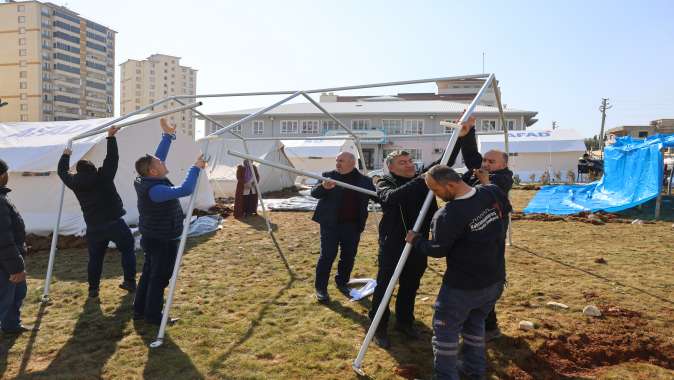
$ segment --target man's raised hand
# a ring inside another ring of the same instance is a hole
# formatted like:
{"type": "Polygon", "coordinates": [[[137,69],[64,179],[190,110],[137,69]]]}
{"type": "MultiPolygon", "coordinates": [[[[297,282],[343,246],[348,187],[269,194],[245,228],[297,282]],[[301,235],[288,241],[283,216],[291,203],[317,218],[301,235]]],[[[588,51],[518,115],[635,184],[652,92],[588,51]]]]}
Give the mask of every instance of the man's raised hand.
{"type": "Polygon", "coordinates": [[[162,129],[164,133],[172,135],[175,134],[176,128],[176,126],[169,123],[168,119],[164,118],[160,118],[160,124],[162,129]]]}
{"type": "MultiPolygon", "coordinates": [[[[475,126],[476,120],[475,116],[471,116],[467,121],[461,124],[461,128],[459,131],[459,137],[463,137],[467,135],[471,129],[475,126]]],[[[465,109],[456,121],[458,124],[458,122],[466,111],[465,109]]]]}
{"type": "Polygon", "coordinates": [[[336,187],[336,183],[335,182],[330,180],[325,180],[327,181],[323,181],[322,184],[323,188],[327,190],[330,190],[336,187]]]}
{"type": "Polygon", "coordinates": [[[113,126],[114,127],[109,128],[107,132],[107,136],[110,137],[112,137],[122,128],[113,126]]]}
{"type": "Polygon", "coordinates": [[[197,159],[194,165],[195,166],[201,169],[203,169],[206,167],[207,163],[204,159],[204,157],[202,153],[197,159]]]}

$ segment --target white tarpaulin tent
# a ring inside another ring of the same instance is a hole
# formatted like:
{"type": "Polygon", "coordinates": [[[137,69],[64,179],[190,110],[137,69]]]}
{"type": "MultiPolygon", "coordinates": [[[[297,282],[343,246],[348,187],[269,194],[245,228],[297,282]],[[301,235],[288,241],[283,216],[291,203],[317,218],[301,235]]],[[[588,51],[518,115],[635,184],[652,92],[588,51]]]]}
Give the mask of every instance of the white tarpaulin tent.
{"type": "MultiPolygon", "coordinates": [[[[555,173],[561,173],[561,179],[565,180],[569,171],[573,171],[575,177],[577,170],[578,160],[586,150],[583,137],[576,130],[566,129],[558,129],[554,130],[543,130],[513,131],[509,132],[509,168],[525,182],[530,180],[530,175],[535,175],[537,180],[544,172],[548,171],[554,180],[555,173]]],[[[484,153],[493,149],[504,150],[503,136],[499,134],[494,135],[478,135],[479,152],[484,153]]]]}
{"type": "MultiPolygon", "coordinates": [[[[245,152],[242,140],[218,138],[209,140],[209,154],[212,158],[211,167],[206,169],[206,173],[213,188],[216,197],[234,197],[237,183],[236,176],[236,169],[243,161],[239,158],[231,156],[225,153],[229,150],[241,152],[245,152]]],[[[263,194],[268,192],[281,190],[293,186],[296,176],[289,172],[264,165],[257,165],[260,178],[259,185],[263,194]]],[[[277,140],[260,140],[256,141],[246,141],[250,154],[259,158],[289,166],[293,166],[284,152],[283,145],[277,140]]],[[[206,140],[202,139],[198,141],[202,149],[205,149],[206,140]]]]}
{"type": "MultiPolygon", "coordinates": [[[[56,173],[57,163],[69,139],[80,134],[94,129],[113,118],[73,121],[0,123],[0,157],[7,162],[10,168],[10,177],[8,187],[13,190],[10,196],[25,220],[27,232],[42,235],[49,235],[53,229],[59,204],[59,191],[61,182],[56,173]]],[[[137,198],[133,185],[136,175],[134,163],[137,159],[147,153],[154,153],[161,137],[161,131],[158,118],[119,131],[117,135],[120,159],[115,183],[127,213],[123,218],[130,224],[138,224],[137,198]]],[[[199,154],[199,146],[189,137],[178,132],[178,137],[172,144],[167,160],[167,165],[170,171],[168,177],[176,184],[182,183],[187,171],[193,164],[199,154]]],[[[73,169],[78,159],[87,159],[100,166],[106,154],[106,132],[85,139],[74,141],[70,163],[73,169]]],[[[86,228],[79,204],[72,191],[66,188],[60,234],[65,235],[83,234],[86,228]]],[[[201,176],[199,193],[196,202],[196,208],[207,209],[214,205],[213,193],[205,176],[201,176]]],[[[184,210],[190,198],[181,199],[184,210]]],[[[145,115],[139,115],[128,119],[133,120],[145,115]]]]}
{"type": "Polygon", "coordinates": [[[286,154],[295,168],[314,173],[319,175],[326,171],[335,170],[335,159],[340,152],[345,151],[352,153],[358,159],[358,150],[353,140],[345,139],[327,139],[323,140],[282,140],[286,154]]]}

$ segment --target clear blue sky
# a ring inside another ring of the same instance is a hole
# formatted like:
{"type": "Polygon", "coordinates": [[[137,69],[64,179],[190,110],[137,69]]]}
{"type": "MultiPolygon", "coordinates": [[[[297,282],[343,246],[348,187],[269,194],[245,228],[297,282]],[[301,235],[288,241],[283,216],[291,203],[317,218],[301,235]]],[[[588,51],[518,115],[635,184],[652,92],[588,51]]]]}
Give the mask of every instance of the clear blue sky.
{"type": "MultiPolygon", "coordinates": [[[[504,100],[509,106],[539,112],[537,128],[548,128],[555,119],[562,128],[573,128],[588,136],[598,133],[600,122],[598,107],[601,97],[608,97],[614,106],[608,113],[607,128],[624,124],[645,123],[658,118],[674,117],[674,1],[390,1],[343,0],[337,1],[138,1],[120,0],[112,2],[69,0],[66,5],[85,17],[117,30],[117,64],[129,59],[144,59],[154,52],[182,56],[182,64],[198,69],[197,93],[309,88],[478,73],[482,71],[482,51],[486,52],[486,71],[495,73],[501,82],[504,100]]],[[[203,109],[209,112],[270,104],[273,99],[268,97],[230,100],[207,100],[203,109]]],[[[363,93],[394,93],[398,91],[434,91],[434,86],[421,86],[379,89],[363,93]]]]}

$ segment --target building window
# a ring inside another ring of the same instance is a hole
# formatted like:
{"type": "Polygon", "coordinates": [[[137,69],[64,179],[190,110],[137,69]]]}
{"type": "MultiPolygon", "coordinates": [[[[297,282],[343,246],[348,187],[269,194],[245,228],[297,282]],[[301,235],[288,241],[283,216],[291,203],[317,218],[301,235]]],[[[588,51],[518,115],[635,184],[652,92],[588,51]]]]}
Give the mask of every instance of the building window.
{"type": "Polygon", "coordinates": [[[27,82],[20,82],[20,89],[27,89],[27,82]]]}
{"type": "Polygon", "coordinates": [[[26,56],[27,54],[27,50],[25,49],[20,49],[19,52],[19,56],[26,56]]]}
{"type": "Polygon", "coordinates": [[[20,78],[27,78],[27,71],[20,71],[20,78]]]}
{"type": "Polygon", "coordinates": [[[301,132],[304,134],[318,134],[319,132],[319,124],[318,120],[305,120],[301,121],[301,132]]]}
{"type": "Polygon", "coordinates": [[[330,130],[335,130],[339,128],[339,125],[333,120],[322,120],[322,127],[323,133],[324,133],[330,130]]]}
{"type": "Polygon", "coordinates": [[[353,119],[351,123],[351,129],[354,130],[366,130],[370,129],[370,120],[368,119],[353,119]]]}
{"type": "Polygon", "coordinates": [[[485,119],[480,121],[480,131],[487,132],[497,131],[496,122],[496,120],[489,120],[485,119]]]}
{"type": "Polygon", "coordinates": [[[640,138],[644,138],[648,137],[648,132],[646,131],[639,131],[638,133],[638,137],[640,138]]]}
{"type": "Polygon", "coordinates": [[[254,120],[252,123],[252,129],[253,135],[263,135],[264,133],[264,121],[262,120],[254,120]]]}
{"type": "Polygon", "coordinates": [[[26,115],[21,115],[21,121],[28,121],[28,116],[26,115]]]}
{"type": "Polygon", "coordinates": [[[25,23],[25,16],[18,16],[18,23],[25,23]]]}
{"type": "Polygon", "coordinates": [[[242,132],[242,126],[243,125],[239,124],[238,125],[230,129],[232,132],[240,135],[242,132]]]}
{"type": "Polygon", "coordinates": [[[423,127],[424,121],[421,119],[412,119],[408,120],[405,120],[405,124],[404,133],[406,135],[418,135],[423,134],[423,127]]]}
{"type": "Polygon", "coordinates": [[[294,120],[282,120],[280,123],[281,129],[281,133],[284,134],[294,134],[298,133],[298,121],[294,120]]]}
{"type": "Polygon", "coordinates": [[[28,109],[28,105],[26,104],[21,104],[20,106],[20,110],[23,111],[27,111],[28,109]]]}
{"type": "Polygon", "coordinates": [[[516,121],[514,120],[506,120],[506,123],[508,130],[515,130],[516,128],[516,121]]]}
{"type": "Polygon", "coordinates": [[[24,38],[20,38],[18,42],[19,42],[19,45],[26,45],[26,39],[24,38]]]}
{"type": "Polygon", "coordinates": [[[25,12],[25,5],[17,5],[17,11],[20,12],[25,12]]]}
{"type": "Polygon", "coordinates": [[[401,119],[383,119],[382,122],[382,127],[387,134],[390,135],[399,135],[403,134],[403,124],[401,119]]]}

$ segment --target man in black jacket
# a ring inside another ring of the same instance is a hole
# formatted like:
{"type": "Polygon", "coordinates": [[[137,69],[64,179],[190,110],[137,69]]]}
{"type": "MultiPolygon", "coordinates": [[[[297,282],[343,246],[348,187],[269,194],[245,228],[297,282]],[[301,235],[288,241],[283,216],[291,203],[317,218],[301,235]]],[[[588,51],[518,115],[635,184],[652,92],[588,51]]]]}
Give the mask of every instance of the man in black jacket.
{"type": "Polygon", "coordinates": [[[72,175],[68,171],[70,164],[71,149],[65,150],[58,164],[58,174],[64,184],[74,192],[80,204],[87,227],[86,236],[89,256],[88,269],[89,297],[98,297],[104,256],[110,241],[114,242],[121,254],[121,263],[124,275],[124,281],[118,286],[130,292],[136,291],[136,260],[134,250],[134,239],[128,226],[122,217],[126,212],[123,207],[122,201],[115,187],[114,180],[118,166],[119,156],[115,135],[118,129],[113,127],[108,130],[107,145],[107,153],[102,166],[97,169],[92,162],[85,160],[78,161],[76,165],[76,174],[72,175]]]}
{"type": "Polygon", "coordinates": [[[434,336],[432,340],[434,355],[434,379],[459,379],[459,371],[471,378],[483,378],[486,371],[485,341],[484,337],[485,319],[502,292],[505,279],[505,264],[502,249],[505,237],[505,222],[511,209],[506,195],[495,185],[478,186],[474,188],[466,184],[454,170],[444,165],[437,165],[429,170],[426,176],[426,182],[436,195],[448,202],[434,214],[432,224],[432,239],[428,240],[423,236],[409,230],[406,238],[407,242],[414,244],[416,254],[435,257],[446,257],[447,267],[435,305],[433,321],[434,336]],[[463,356],[463,363],[458,366],[457,359],[460,350],[463,356]],[[459,333],[463,338],[463,344],[459,351],[459,333]]]}
{"type": "MultiPolygon", "coordinates": [[[[317,300],[322,303],[330,302],[327,290],[331,268],[337,254],[338,246],[341,250],[335,280],[338,290],[349,298],[350,290],[348,284],[356,256],[361,233],[364,229],[368,215],[368,195],[338,186],[332,181],[326,181],[315,186],[311,191],[311,195],[319,200],[312,220],[320,224],[320,254],[316,267],[315,289],[317,300]]],[[[336,170],[323,173],[322,176],[343,182],[369,190],[375,190],[371,179],[359,172],[356,168],[356,159],[354,155],[348,152],[341,152],[336,159],[336,170]]]]}
{"type": "MultiPolygon", "coordinates": [[[[429,190],[422,176],[416,176],[416,169],[409,154],[404,151],[394,151],[385,159],[389,174],[382,177],[375,185],[383,213],[379,226],[379,246],[377,284],[374,292],[369,317],[373,319],[380,304],[404,248],[406,232],[412,229],[429,190]]],[[[413,326],[415,299],[423,275],[427,266],[427,256],[412,253],[408,257],[399,279],[399,285],[396,302],[396,321],[395,328],[409,338],[415,339],[419,336],[413,326]]],[[[387,330],[390,313],[387,307],[378,326],[374,339],[380,347],[386,348],[390,346],[387,330]]],[[[454,162],[463,141],[470,133],[474,134],[475,118],[470,118],[462,127],[459,133],[460,138],[450,156],[450,166],[454,162]]],[[[430,227],[430,221],[437,208],[437,204],[434,198],[419,232],[427,237],[430,227]]]]}
{"type": "Polygon", "coordinates": [[[6,196],[11,191],[6,186],[8,182],[8,165],[0,159],[0,327],[4,334],[17,334],[32,329],[22,325],[20,317],[20,309],[27,292],[26,274],[23,257],[26,253],[25,236],[25,228],[23,220],[13,204],[6,196]]]}

